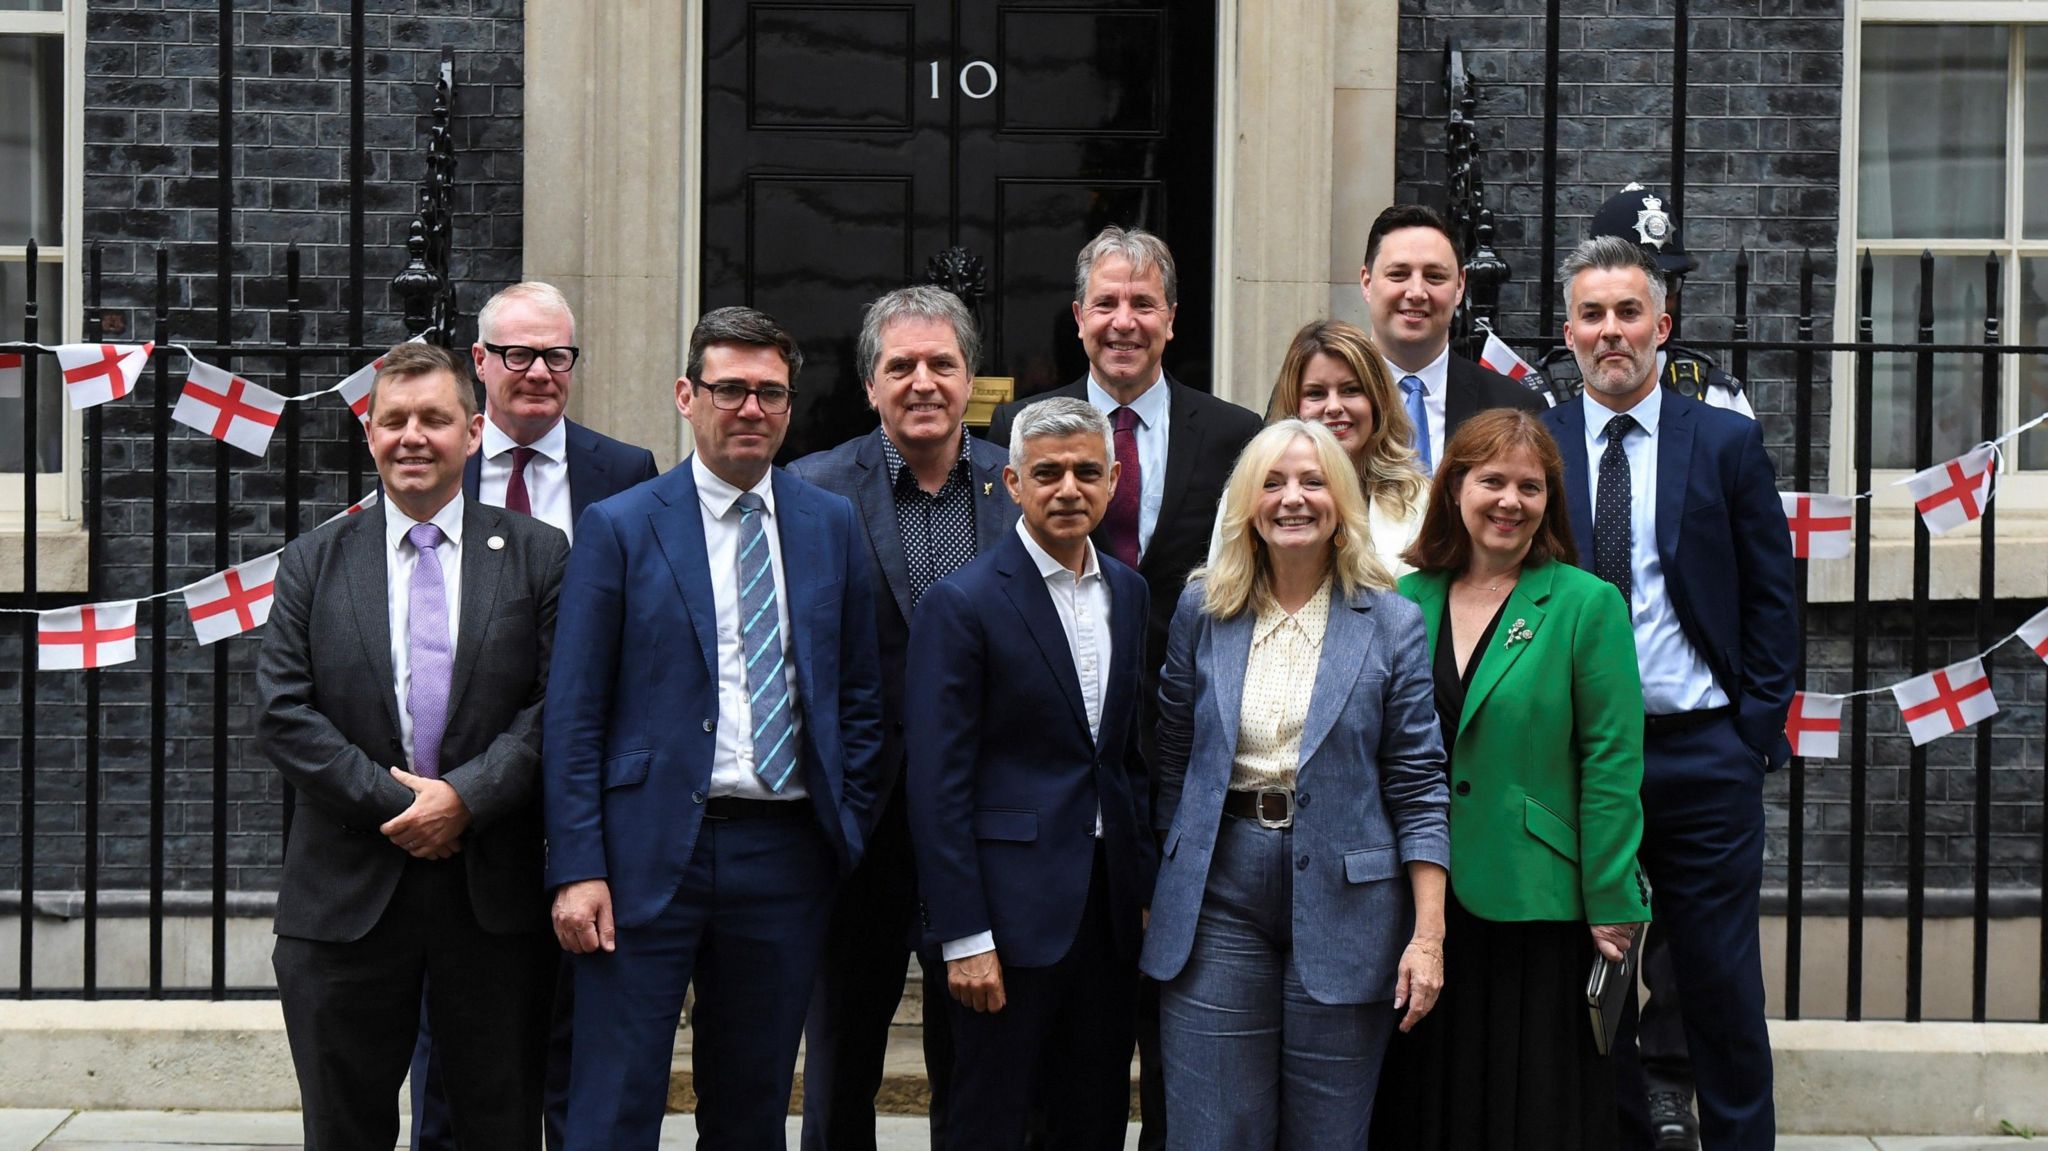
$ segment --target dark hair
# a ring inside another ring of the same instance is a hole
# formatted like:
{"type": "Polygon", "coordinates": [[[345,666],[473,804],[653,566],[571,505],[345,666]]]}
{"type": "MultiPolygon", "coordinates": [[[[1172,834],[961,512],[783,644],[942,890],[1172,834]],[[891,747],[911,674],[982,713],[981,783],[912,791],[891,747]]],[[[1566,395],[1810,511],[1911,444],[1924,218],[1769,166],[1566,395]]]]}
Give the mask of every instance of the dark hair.
{"type": "Polygon", "coordinates": [[[426,342],[406,342],[395,346],[378,359],[374,380],[367,398],[366,414],[374,414],[376,395],[382,384],[388,379],[405,379],[445,371],[451,375],[465,419],[475,416],[480,411],[469,358],[446,348],[426,342]]]}
{"type": "Polygon", "coordinates": [[[1572,565],[1578,561],[1563,484],[1563,460],[1557,443],[1537,417],[1519,409],[1495,409],[1480,413],[1462,424],[1444,449],[1417,537],[1401,558],[1418,570],[1459,572],[1468,564],[1472,544],[1456,502],[1459,489],[1472,470],[1516,448],[1528,448],[1545,475],[1546,507],[1524,564],[1532,565],[1556,559],[1572,565]]]}
{"type": "Polygon", "coordinates": [[[730,306],[711,311],[700,318],[692,332],[687,355],[685,375],[694,384],[700,382],[704,353],[709,346],[720,343],[773,348],[779,352],[789,370],[790,383],[794,384],[802,366],[803,355],[793,336],[772,317],[758,310],[742,306],[730,306]]]}
{"type": "Polygon", "coordinates": [[[1364,259],[1364,268],[1371,269],[1381,244],[1386,235],[1397,230],[1418,227],[1434,230],[1443,235],[1453,250],[1455,262],[1462,267],[1464,258],[1462,245],[1443,216],[1432,208],[1417,204],[1396,204],[1384,210],[1377,216],[1370,228],[1364,259]]]}

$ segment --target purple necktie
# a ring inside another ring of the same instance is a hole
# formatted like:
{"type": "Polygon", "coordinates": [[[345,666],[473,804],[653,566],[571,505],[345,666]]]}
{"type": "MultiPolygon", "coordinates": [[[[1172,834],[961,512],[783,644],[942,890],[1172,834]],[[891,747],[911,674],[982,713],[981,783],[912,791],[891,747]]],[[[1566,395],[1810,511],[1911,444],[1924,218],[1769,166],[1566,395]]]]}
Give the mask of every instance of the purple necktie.
{"type": "Polygon", "coordinates": [[[413,773],[425,778],[439,778],[441,747],[448,719],[448,702],[453,656],[443,570],[436,549],[445,537],[441,529],[430,522],[412,527],[406,535],[419,554],[411,577],[409,593],[408,646],[410,670],[407,705],[413,726],[413,773]]]}
{"type": "Polygon", "coordinates": [[[1115,458],[1121,466],[1117,485],[1105,513],[1102,526],[1112,555],[1128,566],[1137,568],[1140,558],[1140,499],[1142,484],[1142,471],[1136,436],[1138,414],[1130,407],[1119,407],[1113,413],[1115,458]]]}

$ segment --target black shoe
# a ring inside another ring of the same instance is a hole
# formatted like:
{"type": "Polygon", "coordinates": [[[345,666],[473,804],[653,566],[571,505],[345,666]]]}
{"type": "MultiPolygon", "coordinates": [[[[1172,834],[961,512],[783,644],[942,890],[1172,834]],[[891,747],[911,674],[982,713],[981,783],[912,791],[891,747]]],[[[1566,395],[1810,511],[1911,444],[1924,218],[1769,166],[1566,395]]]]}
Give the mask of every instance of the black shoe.
{"type": "Polygon", "coordinates": [[[1700,1146],[1696,1121],[1692,1113],[1690,1100],[1685,1093],[1674,1091],[1656,1091],[1649,1094],[1649,1110],[1655,1151],[1699,1151],[1700,1146]]]}

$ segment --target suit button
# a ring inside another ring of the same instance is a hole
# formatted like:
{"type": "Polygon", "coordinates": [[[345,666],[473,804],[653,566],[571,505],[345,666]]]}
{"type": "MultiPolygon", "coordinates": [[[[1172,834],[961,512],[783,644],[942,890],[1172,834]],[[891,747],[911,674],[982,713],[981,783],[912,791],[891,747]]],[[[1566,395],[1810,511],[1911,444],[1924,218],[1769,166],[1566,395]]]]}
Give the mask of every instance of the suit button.
{"type": "Polygon", "coordinates": [[[715,719],[707,718],[702,721],[702,730],[708,733],[715,732],[716,726],[715,719]]]}
{"type": "Polygon", "coordinates": [[[1456,784],[1455,790],[1458,795],[1462,796],[1470,794],[1471,786],[1469,781],[1461,781],[1456,784]]]}
{"type": "Polygon", "coordinates": [[[1309,866],[1309,857],[1306,855],[1302,855],[1297,860],[1296,866],[1298,871],[1306,871],[1309,866]]]}
{"type": "Polygon", "coordinates": [[[700,791],[694,791],[691,796],[693,804],[701,804],[705,802],[706,798],[705,794],[700,791]]]}
{"type": "Polygon", "coordinates": [[[1310,803],[1310,796],[1305,793],[1299,793],[1296,797],[1296,806],[1299,808],[1306,808],[1310,803]]]}

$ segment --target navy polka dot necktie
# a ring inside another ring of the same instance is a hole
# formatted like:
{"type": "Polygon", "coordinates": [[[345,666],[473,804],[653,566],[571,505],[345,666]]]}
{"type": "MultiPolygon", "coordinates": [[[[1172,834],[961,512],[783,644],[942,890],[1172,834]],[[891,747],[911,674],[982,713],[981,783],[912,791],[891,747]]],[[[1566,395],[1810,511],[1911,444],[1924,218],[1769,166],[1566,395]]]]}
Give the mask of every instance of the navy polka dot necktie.
{"type": "Polygon", "coordinates": [[[1606,426],[1606,445],[1600,462],[1593,536],[1593,573],[1619,588],[1625,603],[1632,603],[1632,510],[1633,498],[1630,467],[1624,445],[1627,435],[1640,425],[1632,416],[1622,414],[1611,417],[1606,426]]]}

